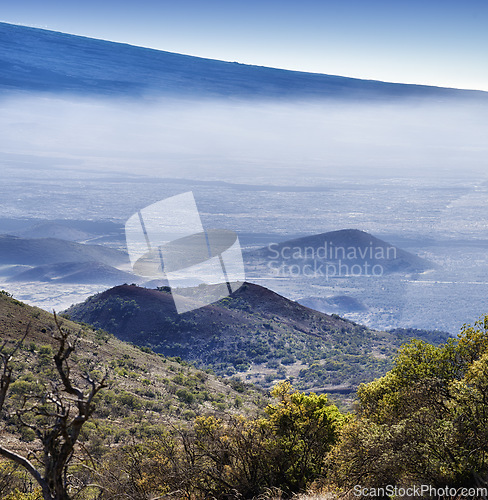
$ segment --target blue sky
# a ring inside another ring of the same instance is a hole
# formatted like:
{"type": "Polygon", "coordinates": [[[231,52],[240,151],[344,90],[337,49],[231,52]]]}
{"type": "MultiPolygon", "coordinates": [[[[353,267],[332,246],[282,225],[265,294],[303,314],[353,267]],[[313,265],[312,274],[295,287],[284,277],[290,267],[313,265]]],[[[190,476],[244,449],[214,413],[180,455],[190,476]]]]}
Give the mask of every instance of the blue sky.
{"type": "Polygon", "coordinates": [[[21,24],[155,48],[168,51],[251,64],[379,80],[488,90],[488,2],[479,0],[422,0],[335,0],[281,0],[190,0],[121,2],[113,0],[15,0],[10,0],[0,7],[0,21],[21,24]]]}

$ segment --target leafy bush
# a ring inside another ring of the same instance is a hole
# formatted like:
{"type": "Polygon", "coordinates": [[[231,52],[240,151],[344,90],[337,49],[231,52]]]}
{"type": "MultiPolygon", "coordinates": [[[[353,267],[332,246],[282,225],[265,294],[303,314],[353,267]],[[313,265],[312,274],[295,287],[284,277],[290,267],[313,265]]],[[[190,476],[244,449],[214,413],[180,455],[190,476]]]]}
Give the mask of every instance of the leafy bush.
{"type": "Polygon", "coordinates": [[[488,462],[486,458],[488,438],[488,414],[486,410],[488,399],[488,316],[473,327],[465,326],[457,339],[451,338],[443,345],[436,347],[419,340],[411,341],[399,351],[393,369],[382,378],[361,386],[358,392],[359,404],[357,415],[344,429],[341,441],[330,459],[333,469],[332,479],[341,487],[350,488],[360,483],[367,487],[379,488],[387,485],[424,484],[443,486],[470,487],[474,485],[488,485],[488,462]]]}
{"type": "Polygon", "coordinates": [[[195,397],[193,393],[189,392],[187,389],[183,388],[176,391],[176,396],[182,401],[188,404],[190,404],[194,402],[195,401],[195,397]]]}

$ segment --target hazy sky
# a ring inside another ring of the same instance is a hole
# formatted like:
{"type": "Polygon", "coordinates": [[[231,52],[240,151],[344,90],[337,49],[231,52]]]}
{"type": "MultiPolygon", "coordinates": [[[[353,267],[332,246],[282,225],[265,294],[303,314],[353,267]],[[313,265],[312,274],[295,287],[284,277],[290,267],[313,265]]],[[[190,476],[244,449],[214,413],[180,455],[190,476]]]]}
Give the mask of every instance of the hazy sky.
{"type": "Polygon", "coordinates": [[[488,65],[485,60],[488,44],[488,2],[484,0],[334,0],[170,0],[143,0],[128,2],[109,0],[18,0],[1,3],[0,21],[38,27],[155,48],[168,51],[251,64],[380,80],[488,90],[488,65]]]}

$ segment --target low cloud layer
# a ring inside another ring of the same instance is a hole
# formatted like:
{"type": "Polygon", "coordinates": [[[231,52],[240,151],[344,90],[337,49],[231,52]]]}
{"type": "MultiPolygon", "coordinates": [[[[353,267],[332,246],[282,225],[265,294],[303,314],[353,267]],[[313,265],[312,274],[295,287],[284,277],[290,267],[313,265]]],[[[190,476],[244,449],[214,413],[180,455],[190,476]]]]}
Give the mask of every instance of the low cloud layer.
{"type": "Polygon", "coordinates": [[[27,155],[36,158],[44,165],[55,164],[57,168],[76,168],[108,172],[137,173],[161,177],[184,177],[196,179],[219,179],[236,182],[306,184],[318,178],[347,175],[401,177],[413,175],[435,176],[442,172],[481,174],[486,169],[488,125],[486,121],[488,102],[428,103],[424,101],[404,101],[393,104],[363,104],[331,101],[286,103],[211,101],[167,101],[163,100],[129,101],[62,98],[40,95],[6,96],[0,102],[0,155],[27,155]]]}

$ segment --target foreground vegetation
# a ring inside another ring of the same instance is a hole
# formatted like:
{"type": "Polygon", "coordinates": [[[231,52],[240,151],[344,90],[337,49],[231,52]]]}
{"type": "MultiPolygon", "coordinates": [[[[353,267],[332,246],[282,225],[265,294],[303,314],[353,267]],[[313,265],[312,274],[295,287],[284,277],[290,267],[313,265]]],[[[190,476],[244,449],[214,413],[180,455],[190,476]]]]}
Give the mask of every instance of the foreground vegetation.
{"type": "Polygon", "coordinates": [[[236,381],[227,385],[209,373],[199,371],[187,364],[129,346],[100,331],[94,331],[66,322],[58,327],[52,317],[3,295],[0,299],[2,329],[8,332],[0,352],[3,369],[0,386],[2,412],[0,447],[0,497],[9,500],[111,499],[152,500],[164,498],[206,499],[287,498],[306,490],[353,497],[357,485],[377,492],[390,486],[405,487],[427,484],[436,487],[469,488],[488,487],[488,316],[472,327],[466,326],[458,336],[437,347],[420,340],[409,341],[399,350],[392,369],[385,376],[359,387],[355,412],[344,414],[323,395],[295,391],[287,380],[276,384],[269,397],[236,381]],[[26,463],[1,450],[6,450],[24,458],[48,484],[62,485],[57,489],[46,489],[26,463]],[[79,433],[69,433],[73,422],[79,422],[79,433]],[[51,344],[39,345],[38,340],[51,336],[51,344]],[[71,438],[69,453],[58,453],[71,438]],[[18,332],[27,330],[26,319],[31,321],[25,340],[18,332]],[[84,414],[79,402],[89,403],[84,414]]]}
{"type": "Polygon", "coordinates": [[[412,341],[400,350],[394,367],[386,376],[360,387],[358,394],[359,401],[355,418],[343,428],[340,443],[327,459],[331,468],[330,480],[348,490],[358,483],[375,489],[390,484],[428,484],[440,487],[447,485],[455,487],[488,487],[488,315],[473,327],[465,326],[458,337],[438,347],[419,341],[412,341]]]}

